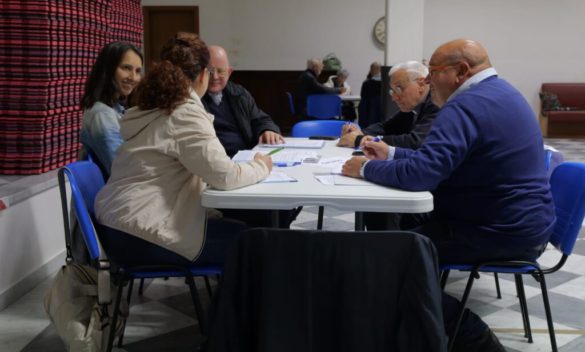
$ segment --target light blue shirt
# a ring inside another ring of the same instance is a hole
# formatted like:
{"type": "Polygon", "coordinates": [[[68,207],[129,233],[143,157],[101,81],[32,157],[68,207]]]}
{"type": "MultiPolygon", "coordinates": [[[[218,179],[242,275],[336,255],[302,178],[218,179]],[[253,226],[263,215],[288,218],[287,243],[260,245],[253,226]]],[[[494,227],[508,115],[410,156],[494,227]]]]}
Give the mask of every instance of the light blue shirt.
{"type": "Polygon", "coordinates": [[[120,134],[120,128],[119,121],[124,113],[124,109],[120,104],[116,104],[113,108],[101,102],[97,102],[89,109],[84,111],[80,136],[80,142],[98,159],[97,161],[110,173],[111,165],[118,149],[122,145],[123,140],[120,134]]]}

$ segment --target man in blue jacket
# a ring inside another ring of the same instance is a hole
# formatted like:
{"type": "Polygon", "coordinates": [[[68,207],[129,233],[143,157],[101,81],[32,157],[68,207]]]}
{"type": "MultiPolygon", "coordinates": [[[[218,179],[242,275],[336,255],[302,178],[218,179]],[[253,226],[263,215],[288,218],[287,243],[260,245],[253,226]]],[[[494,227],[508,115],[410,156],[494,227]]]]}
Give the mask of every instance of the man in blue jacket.
{"type": "MultiPolygon", "coordinates": [[[[441,108],[423,145],[417,151],[389,146],[382,142],[366,142],[366,157],[353,158],[344,165],[343,174],[355,177],[361,177],[383,185],[414,191],[432,191],[434,198],[434,212],[419,218],[414,230],[431,238],[438,250],[440,263],[478,263],[482,261],[513,258],[533,260],[539,256],[551,235],[555,220],[551,195],[544,163],[543,140],[533,112],[521,93],[497,75],[484,48],[475,41],[460,39],[441,45],[430,58],[429,77],[433,101],[441,108]]],[[[474,314],[467,314],[475,322],[473,327],[468,318],[458,338],[464,344],[477,338],[483,324],[474,314]]],[[[445,316],[448,332],[452,310],[457,310],[457,304],[451,305],[446,301],[445,316]]]]}

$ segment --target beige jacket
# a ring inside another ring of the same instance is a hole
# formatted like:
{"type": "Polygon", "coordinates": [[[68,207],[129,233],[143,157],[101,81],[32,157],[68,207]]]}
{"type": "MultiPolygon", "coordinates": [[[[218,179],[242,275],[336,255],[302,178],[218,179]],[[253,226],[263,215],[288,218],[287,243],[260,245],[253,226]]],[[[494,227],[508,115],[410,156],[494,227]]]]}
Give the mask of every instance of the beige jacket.
{"type": "Polygon", "coordinates": [[[206,112],[199,98],[193,91],[188,101],[175,109],[170,115],[159,109],[145,111],[134,108],[127,111],[121,122],[121,133],[125,143],[121,146],[113,163],[111,175],[105,187],[98,193],[95,203],[96,215],[99,222],[107,226],[126,232],[175,252],[191,260],[196,260],[205,242],[206,210],[201,204],[201,194],[208,184],[214,188],[224,190],[232,189],[256,183],[269,175],[268,167],[262,162],[258,161],[242,164],[236,164],[230,160],[215,133],[213,126],[213,116],[206,112]]]}

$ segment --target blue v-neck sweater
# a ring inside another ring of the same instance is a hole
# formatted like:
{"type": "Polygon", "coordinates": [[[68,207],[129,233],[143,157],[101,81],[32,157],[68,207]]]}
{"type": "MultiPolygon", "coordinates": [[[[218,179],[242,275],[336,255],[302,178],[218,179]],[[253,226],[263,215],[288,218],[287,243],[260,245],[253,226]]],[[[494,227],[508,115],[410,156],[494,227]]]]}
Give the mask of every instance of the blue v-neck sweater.
{"type": "Polygon", "coordinates": [[[472,238],[479,244],[521,246],[531,247],[548,241],[554,222],[553,205],[544,160],[543,141],[534,113],[519,91],[497,76],[492,76],[472,86],[447,102],[439,112],[423,145],[417,150],[397,148],[393,161],[372,161],[367,164],[364,173],[366,179],[384,185],[414,191],[432,191],[434,198],[434,215],[436,219],[449,223],[455,232],[472,238]]]}

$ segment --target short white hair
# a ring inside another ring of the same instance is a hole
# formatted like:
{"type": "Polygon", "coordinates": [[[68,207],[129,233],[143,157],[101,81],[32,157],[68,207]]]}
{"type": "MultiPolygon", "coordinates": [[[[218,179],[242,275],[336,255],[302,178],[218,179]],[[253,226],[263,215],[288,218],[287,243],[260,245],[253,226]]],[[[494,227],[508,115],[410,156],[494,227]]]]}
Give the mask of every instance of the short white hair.
{"type": "Polygon", "coordinates": [[[346,69],[342,69],[338,70],[336,74],[338,77],[341,76],[346,77],[346,79],[349,75],[349,71],[346,69]]]}
{"type": "Polygon", "coordinates": [[[417,61],[409,61],[405,62],[399,63],[393,66],[389,72],[389,78],[396,72],[400,70],[405,70],[412,81],[419,78],[426,78],[429,73],[428,67],[417,61]]]}

